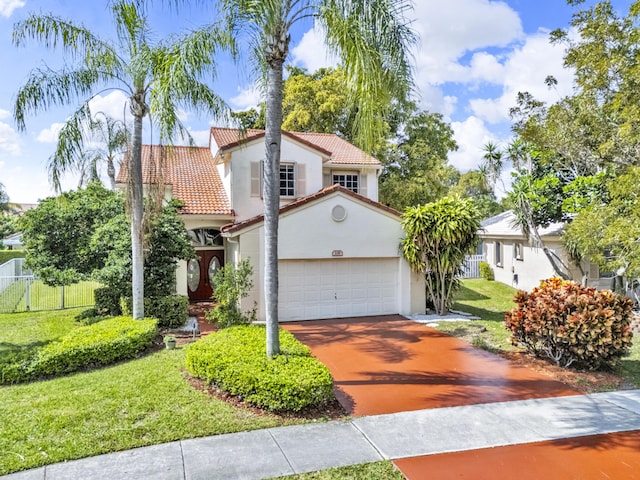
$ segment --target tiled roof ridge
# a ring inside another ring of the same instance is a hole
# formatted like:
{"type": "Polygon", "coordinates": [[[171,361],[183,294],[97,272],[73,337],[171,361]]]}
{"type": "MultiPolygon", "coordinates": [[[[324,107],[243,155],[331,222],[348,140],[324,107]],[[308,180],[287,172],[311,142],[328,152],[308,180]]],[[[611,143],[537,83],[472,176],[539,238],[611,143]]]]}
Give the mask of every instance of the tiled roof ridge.
{"type": "MultiPolygon", "coordinates": [[[[393,215],[400,217],[402,213],[392,208],[370,199],[354,192],[338,184],[331,185],[333,186],[326,187],[315,193],[303,197],[280,208],[279,214],[285,213],[317,200],[335,192],[340,192],[350,196],[358,200],[368,204],[393,215]]],[[[221,227],[221,233],[232,233],[258,223],[262,222],[264,218],[264,213],[239,222],[227,224],[221,227]]]]}

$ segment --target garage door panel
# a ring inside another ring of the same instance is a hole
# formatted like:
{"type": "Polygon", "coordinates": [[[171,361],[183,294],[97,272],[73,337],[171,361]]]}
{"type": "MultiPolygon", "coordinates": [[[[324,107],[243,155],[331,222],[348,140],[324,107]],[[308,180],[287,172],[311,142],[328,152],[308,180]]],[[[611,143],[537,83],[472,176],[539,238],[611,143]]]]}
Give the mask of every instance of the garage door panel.
{"type": "Polygon", "coordinates": [[[398,258],[386,259],[341,259],[319,260],[285,260],[280,262],[280,319],[284,321],[289,320],[345,317],[398,313],[398,258]]]}

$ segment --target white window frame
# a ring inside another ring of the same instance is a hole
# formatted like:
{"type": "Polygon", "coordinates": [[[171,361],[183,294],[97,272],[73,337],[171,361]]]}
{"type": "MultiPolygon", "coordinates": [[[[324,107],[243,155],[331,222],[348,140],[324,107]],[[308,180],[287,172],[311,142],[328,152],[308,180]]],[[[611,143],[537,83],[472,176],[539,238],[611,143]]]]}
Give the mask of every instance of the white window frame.
{"type": "Polygon", "coordinates": [[[494,262],[497,267],[503,267],[503,258],[502,244],[500,241],[496,241],[494,247],[494,262]]]}
{"type": "Polygon", "coordinates": [[[281,163],[279,169],[279,187],[280,197],[296,197],[296,182],[297,178],[296,171],[296,167],[294,163],[281,163]],[[290,173],[290,178],[282,178],[283,173],[283,169],[285,169],[285,175],[288,177],[290,173]],[[286,184],[283,187],[283,182],[286,184]]]}
{"type": "Polygon", "coordinates": [[[523,247],[522,243],[516,242],[513,247],[513,255],[514,259],[518,261],[522,261],[524,260],[523,255],[523,247]]]}
{"type": "Polygon", "coordinates": [[[359,172],[353,171],[333,171],[332,174],[332,184],[338,184],[356,193],[361,193],[361,176],[359,172]],[[355,179],[355,188],[353,184],[355,179]],[[353,177],[349,179],[347,177],[353,177]]]}

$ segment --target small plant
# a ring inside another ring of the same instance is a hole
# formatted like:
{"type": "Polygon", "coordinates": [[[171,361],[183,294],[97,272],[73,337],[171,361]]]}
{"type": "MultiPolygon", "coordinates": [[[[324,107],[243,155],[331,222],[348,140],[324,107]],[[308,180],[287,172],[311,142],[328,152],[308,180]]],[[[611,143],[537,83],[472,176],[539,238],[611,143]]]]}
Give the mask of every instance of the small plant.
{"type": "Polygon", "coordinates": [[[252,309],[243,313],[240,308],[240,300],[247,297],[253,285],[251,278],[253,271],[250,263],[247,259],[243,259],[235,269],[233,264],[228,263],[222,268],[217,271],[213,281],[214,285],[213,299],[218,303],[213,309],[205,315],[207,319],[211,321],[220,328],[224,328],[236,325],[249,324],[256,320],[256,306],[252,309]]]}
{"type": "Polygon", "coordinates": [[[218,331],[188,346],[186,350],[186,368],[190,374],[218,387],[232,395],[239,396],[251,404],[273,411],[297,411],[310,406],[321,406],[333,399],[333,380],[328,368],[311,355],[309,348],[302,344],[289,332],[283,330],[279,332],[282,353],[272,358],[266,357],[266,338],[264,326],[254,325],[241,325],[218,331]]]}
{"type": "Polygon", "coordinates": [[[512,332],[511,340],[514,345],[522,345],[530,352],[538,356],[549,358],[559,366],[594,370],[606,367],[613,367],[619,359],[627,354],[632,342],[632,333],[630,325],[632,303],[629,299],[608,290],[599,291],[592,287],[584,287],[572,281],[563,281],[557,277],[544,281],[530,293],[519,291],[515,297],[517,307],[505,314],[505,327],[512,332]]]}
{"type": "Polygon", "coordinates": [[[165,335],[163,339],[166,349],[172,350],[176,348],[177,340],[175,336],[171,335],[165,335]]]}
{"type": "Polygon", "coordinates": [[[479,265],[480,274],[481,278],[482,278],[489,281],[493,281],[496,279],[495,278],[493,270],[489,264],[488,262],[482,261],[479,265]]]}

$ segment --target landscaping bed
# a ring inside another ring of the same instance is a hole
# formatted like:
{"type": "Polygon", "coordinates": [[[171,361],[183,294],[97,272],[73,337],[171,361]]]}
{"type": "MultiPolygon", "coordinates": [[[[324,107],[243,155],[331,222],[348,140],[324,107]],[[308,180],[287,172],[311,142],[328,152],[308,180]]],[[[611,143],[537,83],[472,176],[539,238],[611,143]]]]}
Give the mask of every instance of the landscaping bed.
{"type": "Polygon", "coordinates": [[[630,355],[621,359],[613,371],[592,371],[561,368],[546,360],[534,356],[519,348],[513,346],[509,340],[510,332],[504,327],[504,313],[516,306],[513,300],[516,290],[498,282],[492,282],[480,279],[468,279],[463,281],[463,287],[456,297],[455,309],[471,313],[483,319],[465,322],[441,323],[435,328],[503,357],[518,365],[529,368],[566,384],[579,391],[587,393],[634,388],[640,388],[640,334],[636,333],[630,355]]]}

